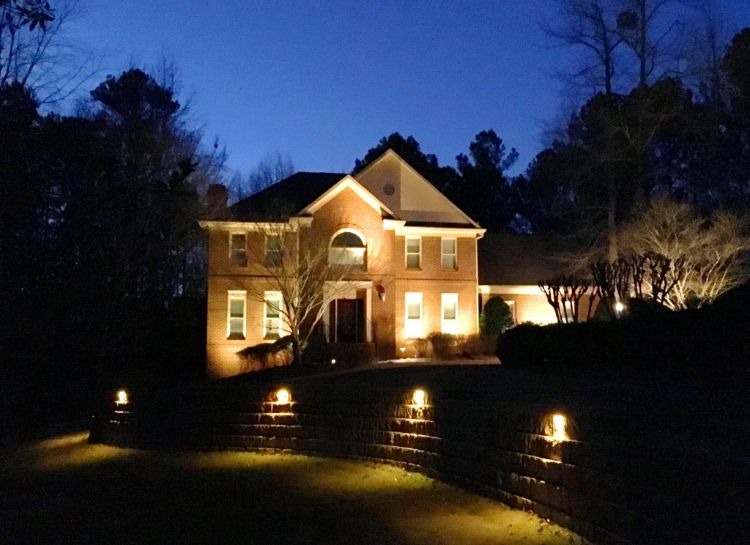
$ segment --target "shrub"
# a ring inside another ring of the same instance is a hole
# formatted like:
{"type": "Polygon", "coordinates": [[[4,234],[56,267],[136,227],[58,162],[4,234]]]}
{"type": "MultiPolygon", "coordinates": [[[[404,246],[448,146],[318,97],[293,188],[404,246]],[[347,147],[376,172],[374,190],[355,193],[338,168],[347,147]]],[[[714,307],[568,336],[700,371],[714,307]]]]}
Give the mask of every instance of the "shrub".
{"type": "Polygon", "coordinates": [[[750,344],[746,340],[750,324],[747,314],[739,318],[720,309],[707,308],[667,313],[655,307],[647,310],[637,308],[635,315],[612,321],[546,326],[520,325],[508,331],[498,339],[496,354],[504,366],[515,367],[539,366],[570,367],[597,369],[631,368],[636,369],[660,369],[676,376],[688,372],[711,373],[721,376],[717,371],[732,371],[729,376],[742,369],[750,353],[750,344]]]}
{"type": "Polygon", "coordinates": [[[428,340],[430,341],[432,349],[432,354],[439,359],[449,359],[459,355],[459,346],[458,337],[455,335],[437,332],[429,333],[428,340]]]}
{"type": "Polygon", "coordinates": [[[497,336],[481,334],[477,335],[454,335],[437,332],[433,332],[428,337],[431,347],[432,355],[440,359],[450,359],[458,357],[464,357],[469,358],[481,356],[493,355],[497,341],[497,336]]]}
{"type": "Polygon", "coordinates": [[[245,348],[237,352],[241,362],[241,371],[246,372],[257,371],[275,367],[286,366],[290,365],[293,359],[292,348],[292,336],[284,336],[272,343],[263,343],[245,348]]]}
{"type": "Polygon", "coordinates": [[[481,333],[477,335],[468,335],[462,338],[459,344],[461,354],[468,357],[487,356],[494,355],[495,351],[498,335],[481,333]]]}
{"type": "Polygon", "coordinates": [[[513,321],[512,312],[510,308],[500,296],[492,296],[483,307],[480,317],[480,330],[482,334],[493,335],[499,335],[509,328],[513,327],[513,321]]]}

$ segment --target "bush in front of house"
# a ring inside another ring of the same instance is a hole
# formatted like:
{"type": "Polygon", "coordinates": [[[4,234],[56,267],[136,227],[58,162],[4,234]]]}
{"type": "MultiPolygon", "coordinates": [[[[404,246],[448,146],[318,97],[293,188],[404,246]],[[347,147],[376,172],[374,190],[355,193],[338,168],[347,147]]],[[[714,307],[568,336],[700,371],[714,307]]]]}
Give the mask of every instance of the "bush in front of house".
{"type": "Polygon", "coordinates": [[[467,358],[471,358],[490,355],[494,353],[497,337],[496,335],[481,334],[477,335],[456,335],[437,332],[433,332],[428,337],[431,347],[431,352],[434,357],[440,359],[451,359],[460,357],[467,358]]]}
{"type": "Polygon", "coordinates": [[[519,325],[503,334],[498,340],[496,354],[504,366],[512,367],[546,366],[568,368],[604,369],[611,368],[655,369],[679,372],[689,370],[719,372],[741,368],[750,356],[750,344],[746,340],[750,334],[750,318],[726,312],[719,308],[708,308],[667,313],[659,308],[642,308],[629,317],[607,322],[590,321],[585,323],[541,326],[528,324],[519,325]]]}
{"type": "Polygon", "coordinates": [[[480,315],[479,324],[481,333],[487,335],[499,335],[514,325],[513,320],[512,311],[506,302],[499,296],[493,296],[484,304],[480,315]]]}
{"type": "Polygon", "coordinates": [[[432,353],[433,356],[439,359],[450,359],[459,355],[459,349],[458,336],[439,332],[434,332],[428,335],[428,339],[431,345],[432,353]]]}
{"type": "Polygon", "coordinates": [[[249,372],[290,365],[293,359],[292,346],[292,336],[284,336],[271,343],[263,343],[256,345],[247,347],[237,352],[241,362],[241,372],[249,372]]]}

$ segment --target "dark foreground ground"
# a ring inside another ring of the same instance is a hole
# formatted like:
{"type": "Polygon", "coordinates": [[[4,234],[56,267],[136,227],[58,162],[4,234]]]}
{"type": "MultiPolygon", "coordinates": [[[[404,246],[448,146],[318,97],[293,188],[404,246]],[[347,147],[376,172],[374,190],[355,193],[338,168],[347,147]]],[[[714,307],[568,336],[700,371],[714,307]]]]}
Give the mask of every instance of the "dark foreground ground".
{"type": "Polygon", "coordinates": [[[521,545],[582,543],[579,537],[528,513],[519,511],[416,474],[389,466],[296,455],[239,453],[235,452],[191,453],[150,452],[87,444],[85,433],[66,435],[11,450],[0,451],[0,544],[116,543],[184,543],[302,544],[487,544],[521,545]]]}

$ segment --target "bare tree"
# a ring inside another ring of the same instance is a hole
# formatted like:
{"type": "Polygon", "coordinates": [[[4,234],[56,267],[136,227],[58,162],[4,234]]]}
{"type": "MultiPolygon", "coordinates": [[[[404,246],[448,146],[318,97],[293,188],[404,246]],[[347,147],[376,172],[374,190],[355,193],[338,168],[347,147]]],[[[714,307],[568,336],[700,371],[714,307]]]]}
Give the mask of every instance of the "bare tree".
{"type": "Polygon", "coordinates": [[[676,18],[667,23],[662,22],[662,17],[666,15],[666,4],[680,3],[675,0],[620,0],[620,8],[617,18],[617,30],[619,35],[635,57],[638,74],[637,85],[643,87],[651,83],[653,77],[661,77],[664,73],[676,72],[675,67],[671,66],[679,56],[680,41],[682,37],[682,25],[680,20],[676,18]]]}
{"type": "Polygon", "coordinates": [[[234,175],[228,184],[234,200],[240,200],[256,193],[293,174],[295,170],[292,160],[289,156],[280,152],[276,152],[268,154],[259,161],[255,168],[245,176],[238,173],[234,175]]]}
{"type": "MultiPolygon", "coordinates": [[[[590,281],[576,276],[561,276],[556,278],[539,282],[538,286],[545,295],[549,304],[553,307],[558,324],[569,323],[577,323],[583,320],[580,311],[580,303],[583,296],[590,292],[590,281]]],[[[593,306],[594,299],[592,294],[588,304],[586,319],[590,317],[591,310],[593,306]]]]}
{"type": "Polygon", "coordinates": [[[696,17],[690,24],[686,46],[685,57],[687,66],[683,79],[694,88],[711,104],[728,104],[729,85],[722,66],[722,60],[726,52],[726,45],[730,40],[731,34],[728,30],[721,12],[716,7],[711,0],[701,0],[696,3],[695,8],[696,17]]]}
{"type": "Polygon", "coordinates": [[[64,32],[69,21],[78,14],[76,0],[61,0],[54,5],[38,0],[0,0],[0,86],[17,81],[33,92],[36,100],[41,104],[53,103],[67,98],[96,72],[91,66],[94,59],[92,53],[70,40],[64,32]]]}
{"type": "Polygon", "coordinates": [[[281,317],[285,329],[292,338],[292,349],[295,364],[301,364],[303,351],[316,327],[324,317],[330,303],[341,296],[345,288],[343,282],[352,270],[352,266],[330,261],[328,238],[304,221],[292,218],[289,222],[265,223],[257,224],[262,243],[250,245],[249,253],[253,262],[260,264],[263,271],[247,288],[248,297],[267,304],[265,292],[270,290],[280,292],[282,301],[278,308],[274,307],[281,317]]]}
{"type": "Polygon", "coordinates": [[[606,0],[560,0],[561,19],[557,24],[542,23],[542,29],[561,46],[567,46],[583,51],[582,61],[573,73],[563,74],[562,78],[575,85],[583,85],[597,91],[603,89],[606,94],[613,94],[617,69],[617,50],[623,41],[623,37],[618,33],[611,3],[606,0]]]}
{"type": "Polygon", "coordinates": [[[651,206],[623,227],[619,236],[622,248],[635,254],[654,252],[668,260],[669,274],[653,270],[651,276],[657,283],[656,287],[648,288],[664,291],[658,282],[675,286],[664,299],[665,306],[674,309],[682,309],[694,304],[698,306],[711,302],[723,293],[747,280],[750,275],[742,263],[750,249],[750,218],[720,211],[705,220],[696,209],[687,204],[676,203],[667,199],[657,199],[652,202],[651,206]]]}

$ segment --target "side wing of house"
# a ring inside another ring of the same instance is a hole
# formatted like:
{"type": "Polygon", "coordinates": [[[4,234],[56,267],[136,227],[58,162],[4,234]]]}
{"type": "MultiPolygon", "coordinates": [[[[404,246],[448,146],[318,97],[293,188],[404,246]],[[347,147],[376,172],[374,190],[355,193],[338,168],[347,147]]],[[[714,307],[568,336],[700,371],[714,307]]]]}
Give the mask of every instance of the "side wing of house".
{"type": "MultiPolygon", "coordinates": [[[[554,257],[560,254],[559,242],[538,236],[501,233],[492,233],[485,236],[479,245],[479,278],[480,308],[492,297],[500,297],[510,307],[515,324],[527,323],[544,324],[556,323],[557,319],[553,308],[539,286],[539,282],[559,277],[565,270],[564,260],[554,257]]],[[[588,315],[588,308],[592,301],[590,295],[585,295],[580,301],[579,317],[588,315]]]]}

